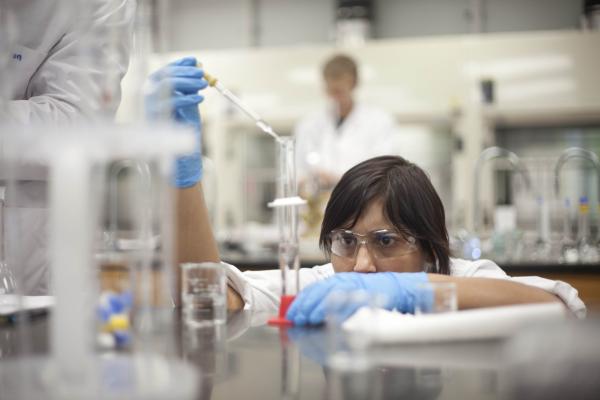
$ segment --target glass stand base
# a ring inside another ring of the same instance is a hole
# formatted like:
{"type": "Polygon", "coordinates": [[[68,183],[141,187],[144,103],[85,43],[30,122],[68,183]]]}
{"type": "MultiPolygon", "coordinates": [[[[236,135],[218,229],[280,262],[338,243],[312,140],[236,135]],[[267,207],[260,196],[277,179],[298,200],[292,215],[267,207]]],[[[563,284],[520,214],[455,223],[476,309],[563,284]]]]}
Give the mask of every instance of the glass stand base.
{"type": "Polygon", "coordinates": [[[289,307],[295,298],[295,295],[283,295],[280,299],[279,315],[268,320],[268,325],[285,326],[293,326],[293,323],[285,318],[285,316],[289,307]]]}

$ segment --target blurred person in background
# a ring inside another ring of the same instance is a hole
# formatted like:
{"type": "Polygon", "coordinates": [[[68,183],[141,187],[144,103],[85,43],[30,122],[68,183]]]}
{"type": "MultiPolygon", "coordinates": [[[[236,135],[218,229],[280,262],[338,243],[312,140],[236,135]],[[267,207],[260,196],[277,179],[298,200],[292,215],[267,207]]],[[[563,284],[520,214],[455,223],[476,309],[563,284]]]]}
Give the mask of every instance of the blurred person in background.
{"type": "MultiPolygon", "coordinates": [[[[45,129],[92,119],[100,115],[112,117],[120,102],[120,88],[118,83],[112,92],[101,92],[111,76],[119,83],[127,70],[136,4],[134,0],[89,0],[78,2],[63,0],[8,0],[0,2],[0,11],[8,17],[8,23],[2,27],[2,32],[11,29],[7,52],[2,56],[9,59],[6,72],[10,86],[8,101],[2,113],[0,121],[11,123],[16,129],[39,125],[45,129]],[[103,66],[93,65],[89,60],[102,60],[103,66]],[[87,15],[81,15],[82,9],[87,15]]],[[[7,246],[17,246],[22,258],[18,261],[19,274],[22,278],[22,293],[29,295],[44,295],[50,293],[47,247],[47,171],[42,165],[20,165],[15,173],[16,185],[5,192],[7,221],[16,232],[7,238],[7,246]]],[[[0,188],[6,180],[0,167],[0,188]]]]}
{"type": "Polygon", "coordinates": [[[353,96],[359,82],[359,72],[357,64],[351,57],[340,53],[330,58],[325,64],[322,71],[326,93],[331,102],[328,106],[308,116],[298,123],[295,130],[298,170],[298,176],[301,183],[309,179],[317,179],[320,186],[326,188],[332,188],[345,171],[356,164],[374,156],[387,154],[390,150],[389,146],[393,133],[396,128],[392,117],[382,110],[357,102],[353,96]]]}

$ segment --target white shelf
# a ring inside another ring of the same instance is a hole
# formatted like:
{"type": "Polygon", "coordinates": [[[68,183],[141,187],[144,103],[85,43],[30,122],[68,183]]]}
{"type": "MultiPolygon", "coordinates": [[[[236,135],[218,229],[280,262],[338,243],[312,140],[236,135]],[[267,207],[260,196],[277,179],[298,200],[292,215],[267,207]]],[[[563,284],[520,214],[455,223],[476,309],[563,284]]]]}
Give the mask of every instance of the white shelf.
{"type": "Polygon", "coordinates": [[[419,111],[397,112],[393,114],[396,121],[399,125],[406,124],[423,124],[441,126],[452,126],[457,118],[460,117],[460,111],[458,110],[453,113],[449,112],[431,111],[419,111]]]}
{"type": "Polygon", "coordinates": [[[600,105],[596,107],[571,107],[573,108],[566,107],[554,108],[550,107],[544,108],[527,108],[523,107],[519,108],[487,107],[484,111],[484,117],[491,126],[500,127],[539,127],[575,125],[581,125],[600,124],[600,105]]]}

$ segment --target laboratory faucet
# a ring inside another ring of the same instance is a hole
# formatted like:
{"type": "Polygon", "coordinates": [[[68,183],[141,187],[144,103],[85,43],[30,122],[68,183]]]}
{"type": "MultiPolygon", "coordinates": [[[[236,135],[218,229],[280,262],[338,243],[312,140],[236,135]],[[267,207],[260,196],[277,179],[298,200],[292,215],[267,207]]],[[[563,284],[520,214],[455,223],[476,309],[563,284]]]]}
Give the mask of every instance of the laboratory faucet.
{"type": "Polygon", "coordinates": [[[506,159],[516,171],[520,173],[524,181],[527,191],[531,190],[531,181],[527,170],[518,156],[514,153],[506,149],[494,146],[484,149],[481,153],[475,165],[474,176],[474,184],[473,203],[474,201],[473,230],[474,234],[477,234],[479,227],[480,209],[479,198],[481,173],[483,165],[487,162],[494,159],[506,159]]]}
{"type": "MultiPolygon", "coordinates": [[[[143,187],[146,193],[150,197],[152,181],[152,176],[149,167],[147,163],[129,159],[125,159],[112,164],[109,171],[109,237],[113,250],[119,250],[118,241],[118,191],[119,175],[124,169],[128,168],[137,172],[141,180],[143,187]]],[[[140,229],[141,230],[142,240],[149,240],[151,237],[151,208],[149,199],[143,199],[140,229]]]]}
{"type": "MultiPolygon", "coordinates": [[[[585,196],[580,200],[579,209],[578,232],[576,241],[570,238],[572,234],[569,217],[569,209],[565,210],[563,229],[563,235],[561,253],[564,262],[573,263],[580,261],[587,262],[597,262],[598,258],[598,251],[597,246],[592,239],[589,230],[589,219],[587,198],[585,196]]],[[[596,171],[597,187],[599,194],[598,198],[600,199],[600,161],[598,157],[594,152],[578,147],[572,147],[563,151],[555,164],[554,173],[554,184],[555,194],[557,198],[560,196],[560,173],[563,166],[570,160],[576,158],[586,160],[592,163],[596,171]]],[[[569,199],[566,197],[565,204],[569,205],[569,199]]]]}
{"type": "Polygon", "coordinates": [[[599,200],[600,198],[600,160],[594,152],[578,147],[572,147],[563,151],[557,161],[554,168],[554,184],[555,194],[558,198],[560,194],[560,173],[563,166],[570,160],[576,158],[587,160],[592,163],[596,171],[596,176],[598,180],[598,184],[597,186],[599,193],[599,200]]]}

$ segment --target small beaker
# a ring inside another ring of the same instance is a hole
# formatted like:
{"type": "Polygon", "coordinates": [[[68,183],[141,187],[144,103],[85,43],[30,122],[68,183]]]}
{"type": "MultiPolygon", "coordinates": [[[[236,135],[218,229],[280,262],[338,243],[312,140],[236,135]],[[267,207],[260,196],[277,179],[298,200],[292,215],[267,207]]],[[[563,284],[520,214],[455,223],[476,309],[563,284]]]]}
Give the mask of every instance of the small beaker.
{"type": "Polygon", "coordinates": [[[206,327],[226,323],[226,277],[224,268],[220,263],[210,262],[204,262],[202,263],[187,263],[181,264],[182,274],[182,297],[183,317],[184,321],[188,326],[197,327],[206,327]]]}
{"type": "Polygon", "coordinates": [[[415,315],[452,312],[457,311],[458,306],[457,301],[456,285],[452,282],[429,282],[418,285],[415,298],[415,315]]]}

